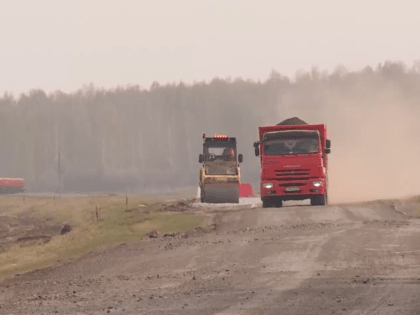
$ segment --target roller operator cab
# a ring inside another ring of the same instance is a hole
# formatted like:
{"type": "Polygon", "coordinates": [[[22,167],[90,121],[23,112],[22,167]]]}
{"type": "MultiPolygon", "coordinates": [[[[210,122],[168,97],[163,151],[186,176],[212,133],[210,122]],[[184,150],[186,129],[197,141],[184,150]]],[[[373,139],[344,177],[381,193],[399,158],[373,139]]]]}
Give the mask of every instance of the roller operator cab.
{"type": "Polygon", "coordinates": [[[301,200],[310,199],[312,205],[326,205],[328,201],[328,156],[330,152],[331,141],[327,139],[327,128],[325,124],[308,124],[295,117],[274,126],[259,127],[259,136],[260,140],[254,143],[255,155],[260,157],[261,168],[260,177],[260,191],[263,207],[281,207],[283,202],[289,200],[301,200]]]}
{"type": "Polygon", "coordinates": [[[236,138],[225,135],[216,135],[212,137],[206,137],[206,134],[203,134],[203,153],[199,155],[199,161],[202,165],[199,172],[199,176],[200,198],[202,203],[239,203],[240,171],[240,164],[243,159],[242,154],[237,155],[237,145],[236,138]]]}

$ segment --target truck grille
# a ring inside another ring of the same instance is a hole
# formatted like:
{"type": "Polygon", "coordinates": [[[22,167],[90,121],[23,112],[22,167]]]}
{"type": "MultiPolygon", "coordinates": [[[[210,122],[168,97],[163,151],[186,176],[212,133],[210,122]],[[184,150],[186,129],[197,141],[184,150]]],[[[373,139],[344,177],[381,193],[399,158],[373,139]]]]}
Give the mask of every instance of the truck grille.
{"type": "Polygon", "coordinates": [[[305,183],[294,183],[292,184],[288,183],[285,183],[277,185],[280,187],[287,187],[291,185],[296,186],[304,186],[307,184],[305,183]]]}
{"type": "Polygon", "coordinates": [[[275,170],[276,179],[287,181],[287,180],[291,181],[292,180],[308,180],[310,175],[310,170],[308,169],[295,169],[293,170],[275,170]]]}

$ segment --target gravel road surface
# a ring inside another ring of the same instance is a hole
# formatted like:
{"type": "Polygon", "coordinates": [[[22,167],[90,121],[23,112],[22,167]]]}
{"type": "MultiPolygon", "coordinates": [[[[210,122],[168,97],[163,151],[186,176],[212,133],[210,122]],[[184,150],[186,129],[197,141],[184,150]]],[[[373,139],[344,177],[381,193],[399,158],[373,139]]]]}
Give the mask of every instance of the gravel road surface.
{"type": "Polygon", "coordinates": [[[420,220],[400,210],[391,203],[378,201],[364,204],[319,206],[315,207],[302,204],[263,210],[259,199],[242,199],[240,205],[212,205],[194,204],[186,212],[207,215],[213,224],[207,229],[199,229],[185,234],[151,237],[144,241],[126,244],[90,254],[81,259],[15,277],[0,284],[0,314],[285,314],[420,314],[420,220]]]}

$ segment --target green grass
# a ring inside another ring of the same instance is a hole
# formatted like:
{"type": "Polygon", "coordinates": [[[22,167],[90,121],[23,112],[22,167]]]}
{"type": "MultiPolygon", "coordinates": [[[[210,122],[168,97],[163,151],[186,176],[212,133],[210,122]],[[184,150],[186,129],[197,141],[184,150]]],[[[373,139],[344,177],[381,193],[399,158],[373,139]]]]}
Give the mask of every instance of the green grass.
{"type": "Polygon", "coordinates": [[[414,212],[416,216],[420,216],[420,196],[417,196],[410,198],[410,201],[414,203],[414,212]]]}
{"type": "Polygon", "coordinates": [[[411,200],[411,201],[420,203],[420,196],[414,196],[416,197],[412,197],[411,200]]]}
{"type": "Polygon", "coordinates": [[[201,217],[176,213],[147,213],[136,211],[126,212],[127,209],[137,208],[141,205],[150,204],[157,201],[156,199],[147,199],[143,197],[130,197],[127,206],[125,196],[101,197],[88,198],[84,197],[56,199],[54,204],[53,198],[26,198],[25,202],[16,197],[2,197],[0,199],[3,211],[2,215],[16,216],[29,213],[42,218],[52,217],[61,222],[70,224],[73,228],[70,233],[53,237],[48,243],[34,242],[30,244],[15,244],[0,254],[0,278],[6,278],[16,273],[21,273],[42,268],[60,261],[79,258],[85,254],[105,246],[121,243],[141,240],[148,232],[156,230],[159,234],[185,232],[204,225],[206,221],[201,217]],[[99,221],[96,217],[96,209],[99,215],[99,221]]]}

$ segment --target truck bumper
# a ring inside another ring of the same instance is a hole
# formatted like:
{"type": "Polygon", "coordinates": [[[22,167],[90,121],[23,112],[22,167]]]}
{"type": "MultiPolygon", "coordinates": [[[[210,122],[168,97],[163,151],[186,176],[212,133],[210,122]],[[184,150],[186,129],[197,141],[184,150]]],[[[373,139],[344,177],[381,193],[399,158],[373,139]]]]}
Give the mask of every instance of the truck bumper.
{"type": "Polygon", "coordinates": [[[302,181],[289,181],[267,180],[262,180],[260,184],[261,199],[269,197],[275,197],[281,200],[302,200],[309,199],[313,196],[318,195],[325,195],[327,191],[325,178],[313,178],[313,179],[302,181]]]}

